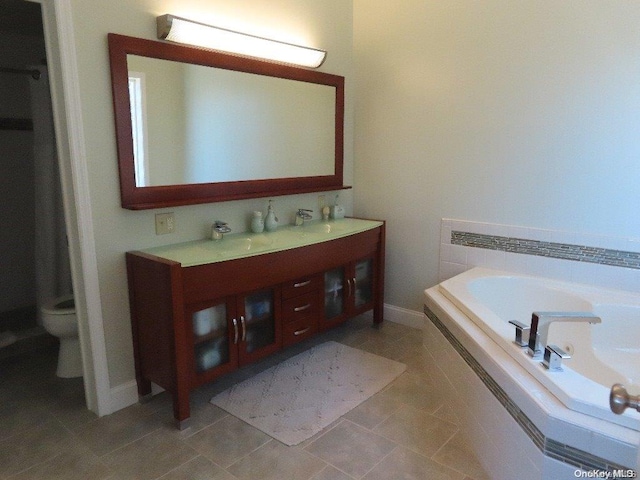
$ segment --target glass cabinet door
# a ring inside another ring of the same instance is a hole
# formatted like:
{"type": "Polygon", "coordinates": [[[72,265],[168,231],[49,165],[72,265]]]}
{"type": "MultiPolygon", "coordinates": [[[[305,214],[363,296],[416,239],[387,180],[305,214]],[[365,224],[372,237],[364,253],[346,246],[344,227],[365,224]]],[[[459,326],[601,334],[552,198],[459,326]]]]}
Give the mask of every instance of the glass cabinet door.
{"type": "Polygon", "coordinates": [[[373,295],[374,291],[373,286],[374,281],[373,272],[373,258],[368,258],[356,262],[355,267],[354,280],[355,278],[354,286],[355,296],[354,300],[356,309],[373,301],[373,295]]]}
{"type": "Polygon", "coordinates": [[[335,269],[325,272],[324,277],[324,300],[325,318],[327,321],[340,316],[345,312],[344,297],[345,271],[345,267],[340,267],[335,269]]]}
{"type": "Polygon", "coordinates": [[[243,341],[247,354],[266,347],[272,345],[276,342],[274,300],[274,291],[269,289],[244,296],[244,314],[241,318],[243,337],[243,341]]]}
{"type": "Polygon", "coordinates": [[[194,355],[196,372],[201,373],[211,370],[221,365],[229,363],[231,361],[229,349],[229,328],[227,320],[227,307],[225,303],[221,303],[214,306],[201,310],[197,311],[192,314],[192,323],[194,338],[194,355]]]}

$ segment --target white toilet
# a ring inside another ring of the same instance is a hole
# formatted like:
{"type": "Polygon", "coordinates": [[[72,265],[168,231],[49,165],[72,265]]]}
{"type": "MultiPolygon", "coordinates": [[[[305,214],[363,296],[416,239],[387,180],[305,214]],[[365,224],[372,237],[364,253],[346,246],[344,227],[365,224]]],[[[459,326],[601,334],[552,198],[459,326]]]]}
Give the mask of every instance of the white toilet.
{"type": "Polygon", "coordinates": [[[41,311],[43,325],[46,331],[55,336],[59,337],[60,343],[59,349],[57,371],[56,373],[58,377],[65,378],[81,377],[83,375],[81,354],[79,341],[77,321],[74,299],[73,295],[67,295],[54,299],[42,306],[41,311]]]}

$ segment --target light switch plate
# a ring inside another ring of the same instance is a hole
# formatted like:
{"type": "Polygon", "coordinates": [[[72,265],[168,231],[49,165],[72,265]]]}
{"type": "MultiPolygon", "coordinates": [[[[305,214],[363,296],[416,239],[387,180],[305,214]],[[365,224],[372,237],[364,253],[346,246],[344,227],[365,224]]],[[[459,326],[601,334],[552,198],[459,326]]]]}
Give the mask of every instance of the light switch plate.
{"type": "Polygon", "coordinates": [[[155,221],[156,235],[166,234],[173,233],[175,229],[175,221],[173,212],[167,213],[155,214],[155,221]]]}

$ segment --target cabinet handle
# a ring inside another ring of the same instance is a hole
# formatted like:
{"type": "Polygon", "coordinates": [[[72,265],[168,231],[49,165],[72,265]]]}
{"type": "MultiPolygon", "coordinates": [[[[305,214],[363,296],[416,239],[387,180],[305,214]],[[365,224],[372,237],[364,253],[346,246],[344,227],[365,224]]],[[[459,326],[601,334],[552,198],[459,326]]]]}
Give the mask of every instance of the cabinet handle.
{"type": "Polygon", "coordinates": [[[308,304],[298,307],[293,308],[294,312],[298,312],[303,311],[311,307],[311,303],[308,303],[308,304]]]}
{"type": "Polygon", "coordinates": [[[241,314],[240,319],[242,330],[242,337],[241,341],[244,342],[246,339],[246,327],[244,315],[243,317],[241,314]]]}
{"type": "Polygon", "coordinates": [[[347,297],[351,297],[352,293],[351,279],[347,279],[348,288],[348,293],[347,297]]]}
{"type": "Polygon", "coordinates": [[[354,291],[357,291],[357,281],[355,275],[352,280],[353,281],[353,285],[354,291]]]}
{"type": "Polygon", "coordinates": [[[294,332],[294,336],[298,336],[303,334],[310,330],[311,327],[308,327],[301,330],[299,330],[294,332]]]}
{"type": "Polygon", "coordinates": [[[294,284],[294,288],[297,288],[306,286],[310,284],[311,282],[311,280],[306,280],[308,281],[305,281],[297,283],[294,284]]]}
{"type": "Polygon", "coordinates": [[[234,318],[233,317],[232,322],[234,329],[234,344],[237,344],[238,342],[239,335],[238,334],[238,324],[236,318],[234,318]]]}

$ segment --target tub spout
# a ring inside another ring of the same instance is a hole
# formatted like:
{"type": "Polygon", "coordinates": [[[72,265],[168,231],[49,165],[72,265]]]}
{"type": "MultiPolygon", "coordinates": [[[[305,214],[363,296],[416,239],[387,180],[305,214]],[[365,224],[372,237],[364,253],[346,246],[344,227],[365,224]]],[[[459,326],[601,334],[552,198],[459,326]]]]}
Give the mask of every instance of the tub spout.
{"type": "Polygon", "coordinates": [[[528,346],[528,353],[531,357],[536,358],[540,357],[547,342],[548,333],[550,324],[554,322],[586,322],[592,324],[601,323],[601,319],[590,312],[573,312],[551,311],[543,311],[541,312],[533,312],[532,316],[528,346]]]}

